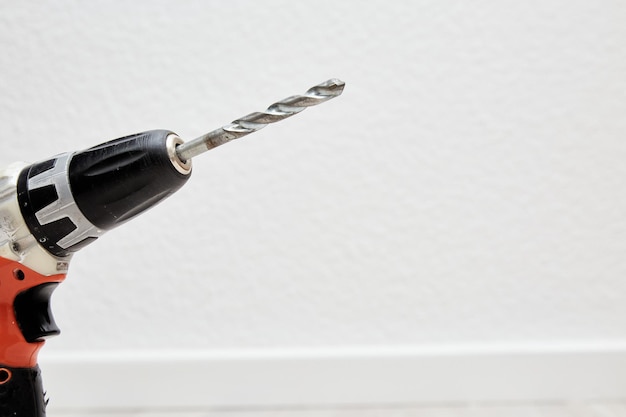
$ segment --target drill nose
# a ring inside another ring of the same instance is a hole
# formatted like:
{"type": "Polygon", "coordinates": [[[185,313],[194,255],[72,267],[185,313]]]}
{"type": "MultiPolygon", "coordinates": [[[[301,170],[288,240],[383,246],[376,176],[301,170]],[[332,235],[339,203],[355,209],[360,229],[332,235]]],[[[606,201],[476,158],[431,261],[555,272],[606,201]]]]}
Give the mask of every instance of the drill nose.
{"type": "Polygon", "coordinates": [[[105,232],[127,221],[166,198],[184,185],[191,173],[191,162],[179,161],[175,152],[177,143],[183,143],[172,132],[165,130],[154,130],[124,137],[72,154],[66,154],[29,166],[22,171],[18,180],[18,198],[23,216],[31,232],[44,248],[56,256],[66,256],[92,242],[105,232]]]}

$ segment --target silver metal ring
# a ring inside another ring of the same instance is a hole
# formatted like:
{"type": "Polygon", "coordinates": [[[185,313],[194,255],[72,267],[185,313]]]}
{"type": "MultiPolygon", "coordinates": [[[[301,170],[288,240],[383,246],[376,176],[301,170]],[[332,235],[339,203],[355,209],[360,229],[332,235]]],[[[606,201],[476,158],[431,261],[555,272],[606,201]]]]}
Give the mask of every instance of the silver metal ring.
{"type": "Polygon", "coordinates": [[[185,161],[181,160],[176,151],[176,147],[184,143],[184,141],[179,137],[171,133],[166,139],[166,146],[169,158],[173,165],[177,170],[179,172],[184,175],[189,175],[192,169],[192,165],[191,158],[185,161]]]}

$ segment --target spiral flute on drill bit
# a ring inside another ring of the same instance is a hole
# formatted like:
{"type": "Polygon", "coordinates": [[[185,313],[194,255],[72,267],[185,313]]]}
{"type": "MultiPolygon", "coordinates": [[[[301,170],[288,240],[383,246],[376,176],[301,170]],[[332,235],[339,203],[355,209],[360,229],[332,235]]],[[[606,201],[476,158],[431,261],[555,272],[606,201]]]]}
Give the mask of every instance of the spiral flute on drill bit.
{"type": "Polygon", "coordinates": [[[281,121],[302,111],[306,108],[319,104],[342,94],[345,83],[337,79],[330,79],[309,89],[305,94],[288,97],[271,105],[263,112],[257,112],[251,113],[207,134],[178,146],[176,151],[179,158],[183,161],[228,142],[259,130],[271,123],[281,121]]]}

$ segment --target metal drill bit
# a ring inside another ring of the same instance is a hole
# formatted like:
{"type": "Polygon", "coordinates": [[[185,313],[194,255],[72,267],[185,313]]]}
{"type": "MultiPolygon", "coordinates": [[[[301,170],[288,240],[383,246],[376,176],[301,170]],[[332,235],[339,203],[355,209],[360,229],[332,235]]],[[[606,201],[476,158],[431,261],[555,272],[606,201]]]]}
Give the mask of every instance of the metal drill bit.
{"type": "Polygon", "coordinates": [[[257,131],[271,123],[282,120],[298,113],[308,107],[316,105],[338,96],[342,93],[345,83],[337,79],[330,79],[309,89],[305,94],[288,97],[271,105],[263,112],[254,112],[236,120],[231,123],[190,141],[177,146],[176,151],[177,155],[182,161],[186,161],[195,156],[235,139],[257,131]]]}

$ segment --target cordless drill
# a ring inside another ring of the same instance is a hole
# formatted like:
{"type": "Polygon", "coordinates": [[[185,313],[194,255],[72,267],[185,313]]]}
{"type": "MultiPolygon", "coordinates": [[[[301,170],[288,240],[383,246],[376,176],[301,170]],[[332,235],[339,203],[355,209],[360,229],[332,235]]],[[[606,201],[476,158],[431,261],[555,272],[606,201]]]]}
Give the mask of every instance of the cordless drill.
{"type": "Polygon", "coordinates": [[[340,95],[344,87],[343,81],[332,79],[315,86],[302,95],[292,96],[271,105],[266,111],[252,113],[189,142],[183,142],[175,133],[165,130],[153,130],[116,139],[82,151],[61,154],[33,164],[15,163],[0,171],[0,417],[44,417],[47,401],[42,386],[37,356],[46,338],[60,333],[50,310],[50,299],[54,290],[65,278],[72,255],[107,231],[127,221],[171,195],[186,183],[191,173],[191,158],[214,147],[256,131],[267,125],[284,119],[312,106],[340,95]]]}

